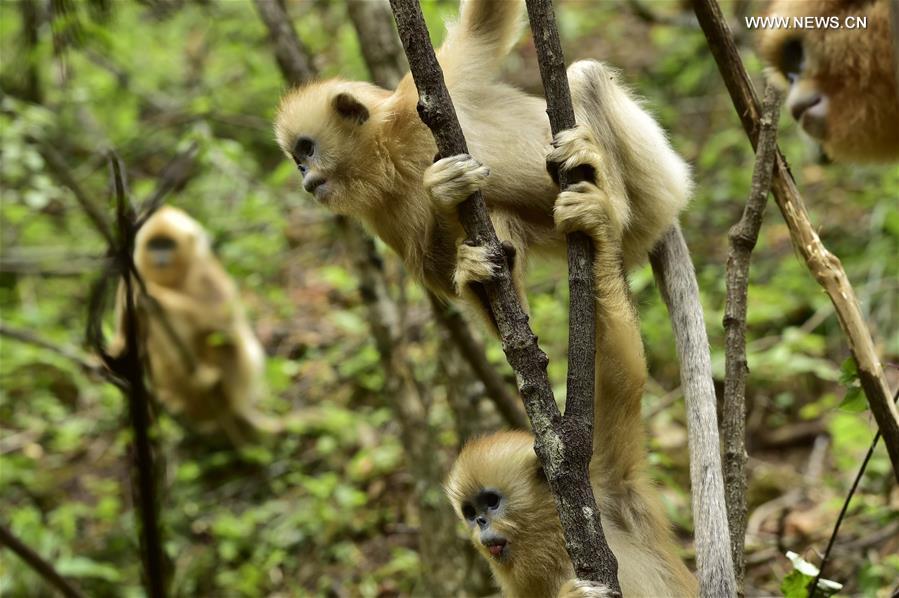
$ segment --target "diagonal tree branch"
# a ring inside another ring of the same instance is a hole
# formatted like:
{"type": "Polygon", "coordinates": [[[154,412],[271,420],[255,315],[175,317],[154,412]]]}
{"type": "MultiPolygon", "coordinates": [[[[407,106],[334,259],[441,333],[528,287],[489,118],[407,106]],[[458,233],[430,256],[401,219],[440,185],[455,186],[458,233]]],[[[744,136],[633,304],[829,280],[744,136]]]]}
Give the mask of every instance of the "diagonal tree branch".
{"type": "Polygon", "coordinates": [[[24,561],[42,578],[67,598],[84,598],[83,594],[67,580],[47,561],[25,544],[8,529],[0,524],[0,546],[5,546],[17,555],[24,561]]]}
{"type": "MultiPolygon", "coordinates": [[[[790,231],[792,242],[812,274],[828,295],[835,308],[839,323],[847,339],[850,351],[857,365],[860,382],[886,445],[895,476],[899,481],[899,411],[890,399],[891,394],[870,333],[859,308],[857,298],[839,259],[825,247],[809,221],[806,208],[784,157],[778,149],[776,154],[772,187],[774,198],[790,231]]],[[[747,135],[754,148],[758,145],[761,117],[759,103],[728,26],[716,0],[693,0],[694,10],[747,135]]]]}
{"type": "MultiPolygon", "coordinates": [[[[547,373],[547,358],[539,347],[515,292],[510,273],[480,192],[476,192],[459,206],[459,218],[469,238],[466,242],[485,247],[498,272],[497,276],[483,285],[501,337],[504,351],[518,378],[519,388],[535,433],[535,448],[554,496],[566,539],[566,546],[578,577],[585,580],[598,581],[617,588],[615,575],[609,576],[603,557],[601,523],[589,479],[588,470],[592,441],[589,425],[575,425],[561,415],[554,399],[547,373]]],[[[431,43],[421,9],[416,0],[390,0],[419,96],[418,111],[423,121],[433,133],[440,155],[445,156],[467,153],[467,146],[431,43]]]]}
{"type": "Polygon", "coordinates": [[[79,367],[83,372],[103,376],[107,372],[96,363],[79,354],[80,353],[67,347],[58,345],[54,343],[28,331],[11,327],[3,323],[0,323],[0,336],[4,336],[15,340],[41,348],[58,355],[70,361],[79,367]]]}
{"type": "Polygon", "coordinates": [[[727,294],[723,324],[726,332],[725,345],[726,374],[724,388],[723,413],[724,474],[731,544],[738,590],[742,595],[745,570],[744,551],[747,507],[746,502],[747,481],[745,468],[747,459],[745,443],[745,383],[748,370],[745,341],[747,300],[751,254],[757,242],[770,189],[776,146],[777,123],[782,97],[775,86],[769,84],[766,89],[758,150],[752,178],[751,191],[740,221],[731,228],[729,235],[731,248],[727,261],[727,294]]]}

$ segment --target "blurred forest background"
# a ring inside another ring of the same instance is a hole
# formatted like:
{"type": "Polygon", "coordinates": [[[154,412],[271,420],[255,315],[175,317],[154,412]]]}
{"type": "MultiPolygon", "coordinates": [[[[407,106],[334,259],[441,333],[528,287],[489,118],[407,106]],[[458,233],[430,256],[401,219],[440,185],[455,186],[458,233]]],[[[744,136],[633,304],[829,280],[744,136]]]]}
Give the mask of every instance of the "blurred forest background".
{"type": "MultiPolygon", "coordinates": [[[[38,143],[55,147],[90,198],[113,215],[104,149],[113,148],[123,157],[135,199],[151,195],[168,160],[194,143],[197,153],[187,176],[167,201],[186,210],[210,231],[218,256],[237,283],[254,327],[267,352],[267,394],[259,408],[272,416],[292,414],[289,433],[237,450],[209,443],[161,410],[158,421],[162,523],[174,594],[189,596],[358,596],[433,595],[433,579],[456,579],[455,592],[490,593],[490,581],[465,544],[439,487],[443,473],[465,436],[505,425],[434,314],[422,289],[405,276],[396,258],[380,245],[392,301],[401,317],[403,351],[417,382],[414,429],[427,437],[430,455],[403,448],[411,426],[389,384],[359,291],[358,244],[349,243],[354,234],[302,191],[295,166],[276,149],[270,122],[285,83],[253,0],[6,0],[0,2],[2,237],[0,304],[3,325],[31,331],[68,355],[3,337],[0,355],[0,521],[91,596],[142,596],[139,550],[129,480],[127,404],[118,391],[78,361],[91,360],[84,343],[89,288],[103,270],[105,245],[70,191],[46,165],[38,143]],[[429,553],[418,548],[426,535],[439,540],[429,553]]],[[[791,566],[783,552],[793,549],[817,564],[846,493],[874,434],[873,422],[843,368],[849,353],[829,301],[796,255],[778,211],[769,208],[752,264],[748,325],[748,438],[750,472],[747,588],[750,595],[776,594],[791,566]]],[[[699,279],[718,383],[723,377],[724,268],[728,228],[737,221],[748,194],[753,156],[702,35],[681,2],[557,1],[567,60],[594,57],[620,67],[696,170],[697,192],[682,220],[699,279]]],[[[899,167],[818,166],[787,117],[781,122],[781,141],[824,243],[843,260],[895,387],[899,354],[899,167]]],[[[668,317],[647,265],[632,275],[652,379],[644,403],[652,468],[691,567],[692,550],[686,430],[676,355],[668,317]]],[[[851,505],[825,577],[845,583],[845,595],[886,595],[899,577],[899,493],[881,442],[851,505]]],[[[321,76],[370,77],[345,0],[284,0],[294,26],[321,76]]],[[[546,352],[557,398],[565,394],[567,280],[559,266],[534,262],[529,277],[532,323],[546,352]]],[[[44,582],[8,551],[0,552],[0,595],[50,596],[44,582]]],[[[534,93],[542,93],[532,42],[525,37],[508,63],[507,79],[534,93]]],[[[738,13],[759,14],[758,5],[725,2],[759,90],[762,70],[738,13]]],[[[423,3],[435,43],[443,36],[442,21],[458,12],[455,0],[423,3]]],[[[489,359],[514,393],[514,381],[496,340],[483,338],[489,359]]]]}

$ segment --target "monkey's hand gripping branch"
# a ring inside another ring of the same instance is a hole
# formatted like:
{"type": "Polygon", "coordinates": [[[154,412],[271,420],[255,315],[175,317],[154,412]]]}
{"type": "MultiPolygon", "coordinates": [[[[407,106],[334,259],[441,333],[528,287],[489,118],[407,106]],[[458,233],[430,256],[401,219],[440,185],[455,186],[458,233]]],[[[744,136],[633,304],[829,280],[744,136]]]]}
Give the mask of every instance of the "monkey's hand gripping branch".
{"type": "MultiPolygon", "coordinates": [[[[499,332],[507,359],[515,371],[522,397],[535,434],[535,448],[555,497],[566,539],[566,546],[578,577],[584,580],[602,582],[618,595],[617,566],[603,535],[599,512],[591,488],[588,471],[592,450],[592,431],[594,328],[592,322],[580,341],[587,341],[576,353],[589,364],[578,368],[578,380],[589,379],[589,392],[569,392],[569,400],[580,394],[579,407],[572,409],[563,418],[556,405],[547,374],[547,360],[529,326],[527,316],[518,300],[510,270],[479,191],[474,191],[469,198],[459,205],[459,218],[468,238],[466,245],[480,247],[493,275],[483,282],[483,289],[499,332]]],[[[419,95],[418,112],[424,123],[431,129],[441,156],[455,156],[468,153],[466,143],[434,52],[420,8],[416,0],[391,0],[391,5],[419,95]]],[[[592,315],[592,270],[589,258],[589,240],[585,239],[587,258],[577,257],[578,269],[586,270],[592,315]]]]}

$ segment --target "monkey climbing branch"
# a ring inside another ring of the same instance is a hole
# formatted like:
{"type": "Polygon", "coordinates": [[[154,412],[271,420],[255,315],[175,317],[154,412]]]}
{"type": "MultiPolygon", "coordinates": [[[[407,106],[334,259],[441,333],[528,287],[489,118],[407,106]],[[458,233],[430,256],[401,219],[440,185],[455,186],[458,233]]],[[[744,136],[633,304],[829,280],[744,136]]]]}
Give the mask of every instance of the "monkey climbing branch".
{"type": "MultiPolygon", "coordinates": [[[[899,481],[899,412],[890,398],[891,394],[872,340],[858,305],[858,300],[839,259],[827,250],[809,221],[805,206],[783,154],[778,150],[775,157],[772,191],[776,202],[788,227],[793,243],[812,274],[828,295],[834,305],[840,326],[847,338],[850,351],[857,365],[860,382],[880,431],[884,438],[895,476],[899,481]]],[[[730,29],[716,0],[693,0],[694,10],[747,135],[754,149],[758,143],[761,117],[758,99],[734,42],[730,29]]]]}
{"type": "MultiPolygon", "coordinates": [[[[605,541],[588,474],[592,442],[590,425],[576,424],[561,415],[555,402],[547,373],[547,357],[539,347],[515,292],[509,269],[480,192],[476,192],[459,206],[459,218],[468,236],[467,243],[485,247],[497,268],[497,276],[483,285],[502,340],[504,352],[517,377],[521,394],[536,437],[535,448],[555,497],[566,539],[566,545],[577,575],[582,579],[602,582],[617,588],[617,580],[603,560],[605,541]]],[[[449,156],[467,153],[467,146],[433,49],[419,4],[416,0],[390,0],[419,96],[418,110],[423,122],[431,129],[441,156],[449,156]]]]}

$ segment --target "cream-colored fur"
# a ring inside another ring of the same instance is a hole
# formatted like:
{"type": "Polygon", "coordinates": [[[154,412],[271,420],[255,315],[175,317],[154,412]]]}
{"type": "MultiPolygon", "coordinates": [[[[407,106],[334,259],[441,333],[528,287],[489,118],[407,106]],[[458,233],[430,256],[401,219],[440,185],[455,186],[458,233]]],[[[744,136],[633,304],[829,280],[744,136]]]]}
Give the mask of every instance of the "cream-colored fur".
{"type": "MultiPolygon", "coordinates": [[[[175,413],[182,415],[203,433],[223,433],[234,443],[245,441],[256,431],[275,432],[279,425],[258,412],[254,406],[264,387],[264,353],[247,320],[235,285],[211,251],[207,234],[201,225],[181,210],[164,206],[148,219],[136,236],[134,258],[137,270],[146,285],[147,292],[158,304],[163,316],[141,302],[139,292],[134,296],[140,315],[140,334],[146,354],[154,390],[158,399],[175,413]],[[183,350],[189,351],[193,367],[183,359],[183,350]],[[168,244],[168,251],[160,250],[160,242],[168,244]]],[[[118,330],[110,348],[110,354],[119,354],[124,348],[123,314],[125,297],[124,286],[120,285],[117,302],[118,330]]]]}
{"type": "Polygon", "coordinates": [[[848,162],[882,162],[899,160],[899,90],[893,68],[888,0],[772,0],[768,6],[767,15],[782,17],[839,17],[839,23],[845,25],[847,17],[867,18],[867,28],[768,28],[759,31],[759,50],[769,66],[769,76],[787,92],[786,106],[810,137],[820,144],[830,158],[848,162]],[[787,54],[794,52],[801,46],[801,61],[797,72],[784,72],[785,65],[797,61],[788,59],[787,54]],[[815,97],[820,99],[814,106],[808,107],[815,97]]]}
{"type": "MultiPolygon", "coordinates": [[[[618,561],[620,585],[625,596],[692,596],[697,594],[696,581],[679,558],[657,492],[647,478],[640,402],[646,379],[645,361],[635,310],[631,304],[623,269],[622,237],[629,207],[604,185],[581,182],[562,193],[556,203],[556,220],[565,232],[584,231],[593,237],[596,254],[594,273],[597,297],[597,392],[591,477],[607,540],[618,561]]],[[[606,597],[606,587],[575,579],[553,500],[534,452],[532,435],[522,432],[501,432],[467,443],[448,476],[445,488],[457,514],[468,526],[472,542],[488,561],[507,598],[606,597]],[[471,516],[479,495],[486,491],[501,497],[496,508],[479,512],[487,521],[477,524],[471,516]],[[500,538],[506,543],[499,556],[492,554],[488,545],[500,538]]],[[[601,153],[591,149],[586,131],[560,135],[556,143],[559,154],[578,158],[568,166],[596,163],[601,153]]]]}
{"type": "MultiPolygon", "coordinates": [[[[523,275],[530,250],[564,256],[564,237],[554,225],[553,208],[559,191],[544,167],[551,136],[543,101],[496,80],[499,65],[521,32],[523,3],[505,0],[472,0],[462,3],[460,23],[452,25],[438,56],[471,156],[445,158],[432,165],[437,150],[431,134],[416,114],[417,90],[408,74],[393,93],[365,83],[331,80],[312,83],[288,92],[281,102],[275,122],[276,139],[286,154],[298,160],[295,149],[300,138],[314,141],[315,154],[297,163],[305,172],[305,181],[325,180],[315,191],[315,198],[335,212],[355,216],[401,255],[408,269],[434,291],[445,296],[462,295],[477,307],[477,300],[457,283],[482,275],[481,271],[466,273],[457,256],[463,232],[454,214],[454,207],[477,185],[481,189],[500,239],[514,250],[513,278],[524,302],[523,275]],[[361,124],[355,115],[342,114],[335,97],[350,94],[369,115],[361,124]],[[468,170],[468,179],[456,176],[462,162],[473,159],[485,167],[468,170]]],[[[691,187],[689,168],[671,148],[662,130],[620,83],[616,72],[594,61],[574,63],[568,71],[581,136],[588,134],[602,156],[594,168],[614,196],[627,203],[630,215],[624,230],[625,266],[639,263],[688,201],[691,187]]]]}

